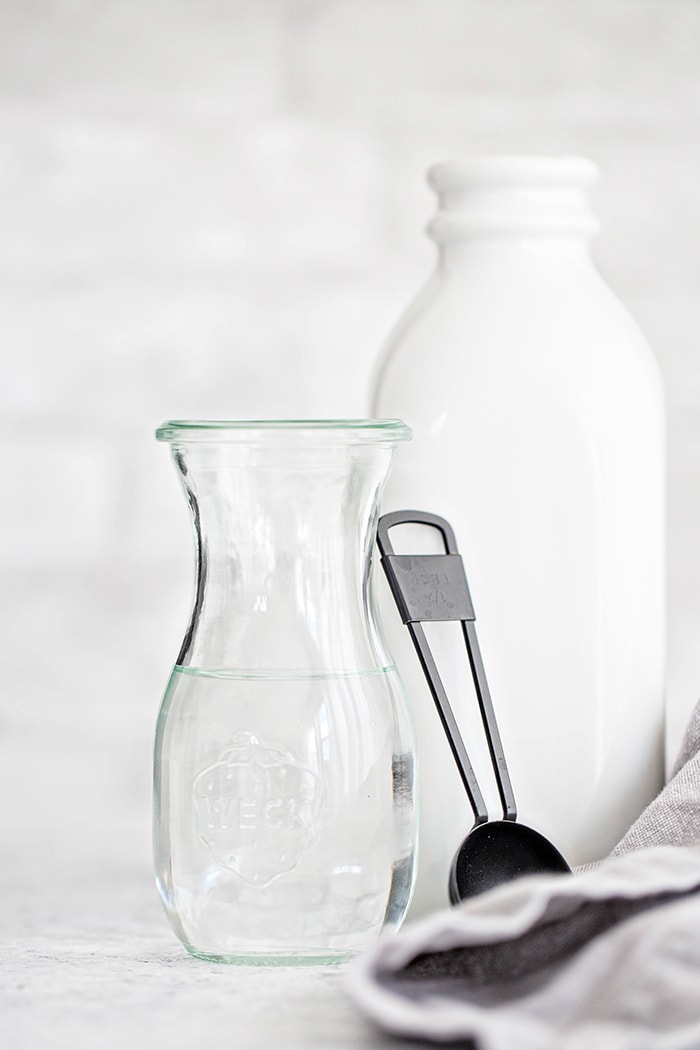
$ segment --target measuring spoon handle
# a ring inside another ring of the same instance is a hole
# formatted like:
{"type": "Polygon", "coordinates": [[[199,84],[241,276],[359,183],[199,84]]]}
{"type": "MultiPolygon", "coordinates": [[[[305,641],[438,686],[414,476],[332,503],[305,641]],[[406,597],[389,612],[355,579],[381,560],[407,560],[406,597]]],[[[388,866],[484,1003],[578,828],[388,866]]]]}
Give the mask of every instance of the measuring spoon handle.
{"type": "Polygon", "coordinates": [[[459,553],[453,529],[443,517],[418,510],[394,511],[382,516],[378,522],[377,539],[383,568],[403,622],[407,626],[471,804],[477,824],[487,822],[488,814],[484,800],[421,623],[431,621],[461,621],[482,721],[505,819],[514,821],[518,813],[476,634],[475,616],[462,559],[459,553]],[[391,528],[406,524],[425,525],[439,529],[446,553],[425,555],[397,555],[388,534],[391,528]]]}

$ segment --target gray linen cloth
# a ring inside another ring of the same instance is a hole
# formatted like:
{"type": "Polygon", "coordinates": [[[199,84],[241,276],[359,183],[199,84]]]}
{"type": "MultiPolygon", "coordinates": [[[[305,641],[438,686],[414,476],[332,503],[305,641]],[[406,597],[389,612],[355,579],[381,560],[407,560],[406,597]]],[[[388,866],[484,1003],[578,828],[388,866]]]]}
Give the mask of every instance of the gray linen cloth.
{"type": "Polygon", "coordinates": [[[569,876],[531,876],[506,884],[449,910],[442,911],[383,940],[349,972],[349,989],[359,1006],[381,1026],[394,1033],[440,1043],[457,1043],[476,1050],[700,1050],[700,708],[697,704],[670,780],[604,862],[569,876]]]}

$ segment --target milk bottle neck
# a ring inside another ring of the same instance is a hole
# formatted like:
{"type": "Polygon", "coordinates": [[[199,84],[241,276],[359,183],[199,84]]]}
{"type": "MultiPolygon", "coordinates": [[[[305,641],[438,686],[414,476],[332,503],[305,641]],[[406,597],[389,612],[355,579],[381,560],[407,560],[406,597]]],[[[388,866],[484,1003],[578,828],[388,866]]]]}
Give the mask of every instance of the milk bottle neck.
{"type": "Polygon", "coordinates": [[[427,231],[438,246],[442,267],[456,269],[477,254],[513,259],[528,256],[555,259],[562,262],[584,263],[590,259],[589,242],[598,230],[598,222],[588,203],[588,189],[597,179],[597,170],[591,162],[580,158],[494,157],[438,165],[429,172],[429,183],[438,195],[438,209],[427,231]]]}

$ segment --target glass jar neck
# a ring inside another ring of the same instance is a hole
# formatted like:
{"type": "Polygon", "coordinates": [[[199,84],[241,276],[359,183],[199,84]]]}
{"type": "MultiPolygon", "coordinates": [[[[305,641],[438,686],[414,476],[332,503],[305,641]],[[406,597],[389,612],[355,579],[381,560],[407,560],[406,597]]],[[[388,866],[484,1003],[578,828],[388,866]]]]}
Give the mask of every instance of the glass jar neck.
{"type": "Polygon", "coordinates": [[[375,533],[379,496],[392,461],[396,436],[359,441],[321,433],[304,437],[283,431],[256,435],[250,442],[172,442],[173,455],[192,511],[197,553],[197,579],[194,611],[177,663],[206,672],[311,677],[323,674],[373,673],[387,662],[371,617],[368,594],[370,558],[375,533]]]}

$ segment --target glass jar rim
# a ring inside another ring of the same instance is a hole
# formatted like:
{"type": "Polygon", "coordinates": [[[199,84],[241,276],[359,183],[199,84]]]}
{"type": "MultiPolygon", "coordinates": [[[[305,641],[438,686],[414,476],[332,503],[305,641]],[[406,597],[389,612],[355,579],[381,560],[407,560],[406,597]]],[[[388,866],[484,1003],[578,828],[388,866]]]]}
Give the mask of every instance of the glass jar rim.
{"type": "Polygon", "coordinates": [[[400,419],[355,418],[351,419],[247,419],[225,420],[167,420],[156,429],[156,438],[161,441],[224,441],[249,440],[252,433],[266,432],[311,433],[325,432],[338,435],[344,433],[358,440],[410,440],[412,436],[411,428],[400,419]]]}

